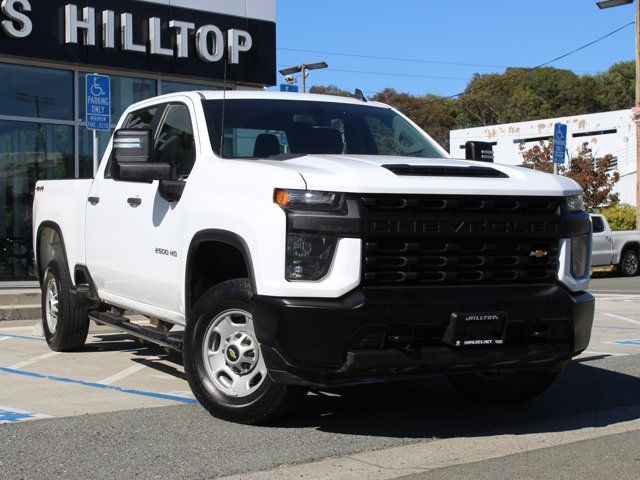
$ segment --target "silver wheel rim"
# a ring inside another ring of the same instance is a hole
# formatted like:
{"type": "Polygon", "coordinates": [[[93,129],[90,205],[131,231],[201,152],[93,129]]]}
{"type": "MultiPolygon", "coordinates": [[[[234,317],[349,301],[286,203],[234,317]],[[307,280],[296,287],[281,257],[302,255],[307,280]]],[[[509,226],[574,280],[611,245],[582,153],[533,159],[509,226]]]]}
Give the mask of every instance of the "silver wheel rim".
{"type": "Polygon", "coordinates": [[[632,274],[636,272],[638,268],[638,259],[636,255],[632,253],[626,256],[625,267],[627,274],[632,274]]]}
{"type": "Polygon", "coordinates": [[[46,308],[45,317],[48,329],[51,334],[55,334],[57,328],[59,312],[59,297],[57,285],[54,277],[52,275],[46,287],[46,291],[45,308],[46,308]]]}
{"type": "Polygon", "coordinates": [[[262,385],[267,375],[267,370],[256,339],[251,313],[241,310],[228,310],[213,318],[204,336],[203,349],[203,356],[206,372],[216,388],[225,395],[232,397],[244,397],[253,393],[262,385]]]}

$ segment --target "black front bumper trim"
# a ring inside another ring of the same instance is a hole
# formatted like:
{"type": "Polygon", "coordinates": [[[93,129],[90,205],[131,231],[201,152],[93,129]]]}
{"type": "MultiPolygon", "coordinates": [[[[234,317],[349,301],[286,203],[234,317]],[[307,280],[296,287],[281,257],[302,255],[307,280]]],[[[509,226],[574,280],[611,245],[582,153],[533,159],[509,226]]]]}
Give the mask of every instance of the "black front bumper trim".
{"type": "Polygon", "coordinates": [[[573,294],[558,285],[550,286],[511,286],[397,289],[359,289],[339,299],[300,299],[269,297],[254,295],[254,324],[264,357],[272,377],[282,383],[320,386],[386,380],[439,373],[530,368],[556,365],[582,352],[590,342],[595,300],[589,293],[573,294]],[[509,323],[538,325],[542,322],[554,328],[560,324],[569,325],[567,336],[556,341],[537,341],[459,349],[448,347],[444,343],[413,346],[409,343],[404,348],[354,348],[353,340],[365,329],[446,329],[453,312],[485,312],[505,311],[509,323]]]}

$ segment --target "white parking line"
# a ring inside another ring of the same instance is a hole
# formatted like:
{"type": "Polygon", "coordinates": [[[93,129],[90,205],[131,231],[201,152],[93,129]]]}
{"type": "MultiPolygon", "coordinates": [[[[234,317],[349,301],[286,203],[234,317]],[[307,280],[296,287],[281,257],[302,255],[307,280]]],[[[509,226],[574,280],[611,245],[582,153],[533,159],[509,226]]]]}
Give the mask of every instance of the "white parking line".
{"type": "Polygon", "coordinates": [[[107,385],[111,385],[116,382],[136,373],[137,372],[145,368],[145,365],[137,364],[119,372],[96,383],[107,385]]]}
{"type": "Polygon", "coordinates": [[[627,356],[630,354],[623,353],[619,353],[603,352],[587,350],[582,353],[581,356],[584,355],[596,355],[615,356],[627,356]]]}
{"type": "Polygon", "coordinates": [[[636,325],[640,325],[640,321],[621,316],[616,314],[601,312],[602,315],[621,320],[636,324],[636,325]]]}
{"type": "Polygon", "coordinates": [[[9,337],[0,337],[0,342],[3,341],[8,340],[11,338],[9,337]]]}
{"type": "Polygon", "coordinates": [[[20,369],[24,367],[39,362],[37,361],[48,359],[60,354],[60,352],[48,352],[48,353],[35,357],[29,360],[17,363],[6,368],[15,370],[20,369]]]}

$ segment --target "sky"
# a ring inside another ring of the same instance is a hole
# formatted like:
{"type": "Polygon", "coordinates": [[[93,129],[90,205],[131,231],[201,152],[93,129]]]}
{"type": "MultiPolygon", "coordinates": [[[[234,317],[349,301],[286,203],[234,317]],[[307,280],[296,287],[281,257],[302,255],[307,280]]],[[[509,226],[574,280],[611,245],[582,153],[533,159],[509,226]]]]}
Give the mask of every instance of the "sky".
{"type": "MultiPolygon", "coordinates": [[[[355,0],[277,0],[277,58],[278,68],[326,60],[330,69],[311,72],[308,85],[336,85],[351,92],[358,87],[369,96],[387,87],[417,95],[425,94],[452,95],[463,91],[474,73],[503,73],[506,66],[534,66],[548,61],[609,33],[635,20],[635,6],[629,5],[603,10],[598,9],[594,0],[355,0]],[[344,56],[313,52],[327,52],[354,55],[344,56]],[[395,59],[361,58],[362,55],[395,59]]],[[[579,74],[595,73],[607,70],[615,62],[634,59],[634,25],[586,49],[552,64],[556,68],[570,69],[579,74]]],[[[278,83],[282,83],[282,76],[278,74],[278,83]]]]}

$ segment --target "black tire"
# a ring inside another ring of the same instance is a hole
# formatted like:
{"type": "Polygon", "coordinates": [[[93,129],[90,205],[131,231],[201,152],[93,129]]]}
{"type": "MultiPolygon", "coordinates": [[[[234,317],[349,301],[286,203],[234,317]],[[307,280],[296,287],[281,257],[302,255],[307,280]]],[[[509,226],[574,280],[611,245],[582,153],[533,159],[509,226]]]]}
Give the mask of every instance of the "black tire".
{"type": "Polygon", "coordinates": [[[244,397],[233,397],[226,394],[216,386],[207,372],[203,355],[203,347],[206,331],[217,316],[229,310],[237,309],[252,313],[253,307],[250,299],[252,295],[251,283],[246,279],[237,279],[224,282],[208,290],[197,300],[186,326],[183,347],[183,358],[186,377],[195,396],[202,405],[215,417],[244,424],[262,423],[282,416],[293,408],[304,391],[298,388],[275,383],[268,374],[256,391],[244,397]]]}
{"type": "Polygon", "coordinates": [[[553,384],[562,369],[558,366],[553,368],[534,370],[525,370],[500,373],[480,373],[451,375],[447,377],[451,384],[466,397],[484,403],[503,405],[515,405],[529,401],[541,395],[553,384]]]}
{"type": "Polygon", "coordinates": [[[74,307],[71,303],[69,276],[66,267],[56,260],[52,260],[48,266],[44,278],[42,292],[42,322],[45,338],[50,348],[55,351],[60,352],[76,351],[83,347],[86,341],[90,323],[87,309],[74,307]],[[50,282],[54,282],[58,293],[58,302],[57,325],[52,333],[47,321],[49,306],[47,302],[47,292],[50,282]]]}
{"type": "Polygon", "coordinates": [[[621,261],[619,265],[619,270],[621,275],[625,277],[633,277],[638,275],[640,262],[638,254],[635,250],[629,249],[623,253],[621,261]]]}

